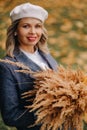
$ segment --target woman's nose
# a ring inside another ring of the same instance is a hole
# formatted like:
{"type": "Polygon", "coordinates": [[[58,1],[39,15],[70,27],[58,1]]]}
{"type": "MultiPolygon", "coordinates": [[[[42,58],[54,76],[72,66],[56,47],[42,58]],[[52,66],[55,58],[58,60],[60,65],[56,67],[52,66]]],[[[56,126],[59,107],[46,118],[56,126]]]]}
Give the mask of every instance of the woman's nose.
{"type": "Polygon", "coordinates": [[[30,33],[35,33],[36,32],[34,27],[31,27],[30,29],[30,33]]]}

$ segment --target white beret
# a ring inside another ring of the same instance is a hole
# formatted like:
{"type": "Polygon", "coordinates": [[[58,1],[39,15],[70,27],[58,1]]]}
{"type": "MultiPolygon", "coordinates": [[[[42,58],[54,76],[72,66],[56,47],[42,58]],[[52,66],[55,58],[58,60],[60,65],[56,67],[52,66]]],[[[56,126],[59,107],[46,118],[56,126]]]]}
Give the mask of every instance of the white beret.
{"type": "Polygon", "coordinates": [[[20,5],[15,7],[10,13],[10,17],[12,21],[12,22],[19,19],[27,17],[30,17],[39,19],[43,22],[47,19],[48,15],[48,12],[43,8],[39,6],[28,3],[25,3],[20,5]]]}

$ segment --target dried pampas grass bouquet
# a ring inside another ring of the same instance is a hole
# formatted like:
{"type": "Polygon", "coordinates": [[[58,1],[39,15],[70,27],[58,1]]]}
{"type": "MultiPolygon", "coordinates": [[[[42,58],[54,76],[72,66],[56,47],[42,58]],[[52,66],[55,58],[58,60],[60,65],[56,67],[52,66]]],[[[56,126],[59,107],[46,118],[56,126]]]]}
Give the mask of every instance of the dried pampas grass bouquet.
{"type": "MultiPolygon", "coordinates": [[[[65,130],[69,130],[70,127],[70,130],[81,130],[83,129],[83,125],[82,122],[84,113],[87,111],[87,75],[79,69],[78,70],[74,70],[69,67],[65,68],[63,66],[59,66],[57,71],[56,72],[51,70],[44,71],[35,73],[33,73],[33,75],[35,78],[36,79],[35,84],[35,98],[33,102],[32,106],[26,106],[27,108],[31,108],[31,111],[35,111],[35,113],[37,117],[35,124],[42,124],[41,126],[41,130],[58,130],[58,128],[65,130]]],[[[30,95],[30,92],[28,92],[23,95],[24,96],[28,96],[30,95]]],[[[33,91],[31,93],[34,94],[33,91]]]]}
{"type": "Polygon", "coordinates": [[[26,106],[24,107],[29,108],[30,111],[34,111],[37,118],[34,125],[42,124],[41,125],[41,130],[58,130],[58,128],[65,130],[74,130],[82,130],[83,128],[83,117],[85,112],[87,112],[87,76],[81,69],[75,70],[69,67],[66,68],[60,65],[57,71],[49,70],[37,72],[33,72],[27,69],[27,71],[25,70],[21,71],[24,73],[30,73],[34,76],[35,80],[35,84],[34,89],[28,92],[24,93],[23,92],[22,98],[25,98],[31,96],[31,95],[35,97],[31,106],[26,106]]]}

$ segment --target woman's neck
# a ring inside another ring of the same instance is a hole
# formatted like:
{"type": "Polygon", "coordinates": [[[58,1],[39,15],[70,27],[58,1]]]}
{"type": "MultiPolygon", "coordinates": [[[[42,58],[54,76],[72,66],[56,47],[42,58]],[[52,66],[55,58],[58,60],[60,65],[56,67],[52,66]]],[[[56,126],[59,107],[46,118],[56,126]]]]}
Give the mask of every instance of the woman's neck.
{"type": "Polygon", "coordinates": [[[34,47],[20,47],[20,49],[26,52],[33,53],[35,52],[36,48],[34,47]]]}

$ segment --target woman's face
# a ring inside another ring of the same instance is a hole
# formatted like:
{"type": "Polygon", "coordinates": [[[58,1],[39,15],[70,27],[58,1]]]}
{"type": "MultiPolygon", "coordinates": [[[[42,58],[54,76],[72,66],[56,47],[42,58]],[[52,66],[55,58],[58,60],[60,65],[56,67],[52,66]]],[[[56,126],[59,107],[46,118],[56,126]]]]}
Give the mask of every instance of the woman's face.
{"type": "Polygon", "coordinates": [[[33,47],[37,44],[40,39],[42,35],[43,29],[42,30],[43,24],[40,20],[33,18],[24,18],[22,19],[21,19],[18,25],[17,30],[17,34],[18,40],[20,44],[20,47],[23,47],[21,48],[26,47],[33,47]]]}

